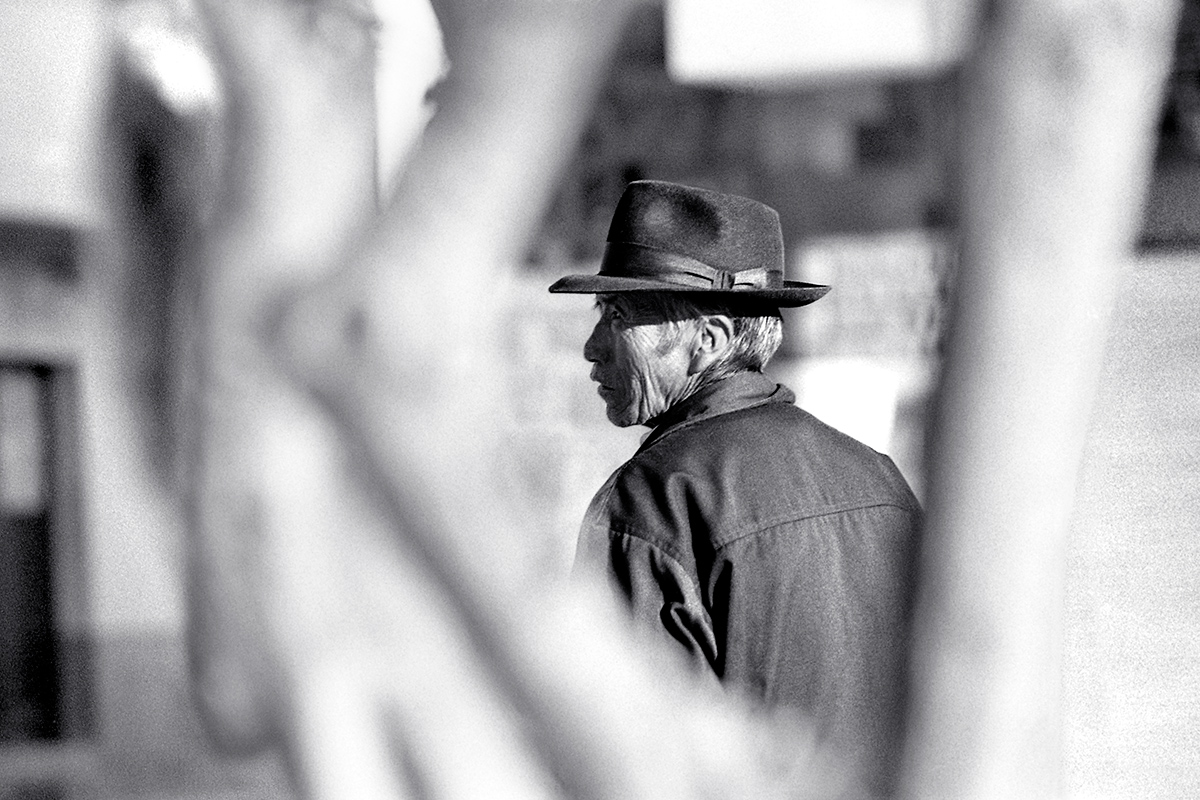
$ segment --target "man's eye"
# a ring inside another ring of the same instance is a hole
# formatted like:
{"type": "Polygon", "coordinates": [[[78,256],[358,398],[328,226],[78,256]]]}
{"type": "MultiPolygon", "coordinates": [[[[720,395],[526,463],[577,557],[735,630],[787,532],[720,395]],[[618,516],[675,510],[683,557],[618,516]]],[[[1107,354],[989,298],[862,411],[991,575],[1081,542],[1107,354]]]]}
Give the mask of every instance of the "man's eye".
{"type": "Polygon", "coordinates": [[[603,309],[601,313],[601,318],[608,322],[623,322],[625,319],[625,315],[619,310],[613,307],[609,306],[603,309]]]}

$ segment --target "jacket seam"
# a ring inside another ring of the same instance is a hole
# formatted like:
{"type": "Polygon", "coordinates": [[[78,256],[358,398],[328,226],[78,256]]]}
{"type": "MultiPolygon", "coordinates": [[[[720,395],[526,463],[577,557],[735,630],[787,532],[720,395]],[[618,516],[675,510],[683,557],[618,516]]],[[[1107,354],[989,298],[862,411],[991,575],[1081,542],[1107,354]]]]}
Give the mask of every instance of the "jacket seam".
{"type": "Polygon", "coordinates": [[[714,551],[718,552],[730,545],[743,539],[771,532],[778,528],[796,523],[853,512],[877,508],[894,508],[912,515],[920,511],[911,505],[904,505],[893,502],[877,502],[865,504],[846,505],[815,513],[807,513],[755,528],[722,541],[718,544],[714,542],[714,551]]]}
{"type": "Polygon", "coordinates": [[[609,536],[623,536],[633,538],[641,541],[670,558],[683,569],[684,562],[674,550],[655,541],[634,529],[618,524],[609,524],[609,536]]]}

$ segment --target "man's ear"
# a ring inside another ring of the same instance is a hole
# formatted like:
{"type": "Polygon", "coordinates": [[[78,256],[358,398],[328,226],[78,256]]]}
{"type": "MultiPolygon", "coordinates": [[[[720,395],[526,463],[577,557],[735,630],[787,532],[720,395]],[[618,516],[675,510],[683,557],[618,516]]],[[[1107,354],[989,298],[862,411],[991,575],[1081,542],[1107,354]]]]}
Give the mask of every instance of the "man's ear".
{"type": "Polygon", "coordinates": [[[697,374],[707,369],[710,365],[724,357],[730,348],[734,334],[734,324],[732,318],[721,314],[713,314],[703,318],[693,346],[692,356],[689,365],[689,374],[697,374]]]}

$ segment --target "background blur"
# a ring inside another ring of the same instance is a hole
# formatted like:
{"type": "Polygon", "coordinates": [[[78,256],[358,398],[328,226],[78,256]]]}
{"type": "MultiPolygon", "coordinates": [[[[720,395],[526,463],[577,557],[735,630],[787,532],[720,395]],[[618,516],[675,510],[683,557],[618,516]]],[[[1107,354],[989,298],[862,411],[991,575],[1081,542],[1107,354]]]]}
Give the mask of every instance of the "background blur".
{"type": "MultiPolygon", "coordinates": [[[[130,27],[171,31],[170,16],[154,17],[154,5],[86,0],[19,0],[0,10],[0,542],[0,798],[270,798],[290,796],[279,767],[269,758],[231,763],[210,753],[189,704],[182,639],[181,522],[171,441],[179,391],[172,378],[176,288],[182,278],[191,173],[168,153],[197,132],[191,104],[208,102],[202,70],[191,72],[195,95],[164,99],[139,83],[130,27]]],[[[579,351],[593,321],[589,298],[549,296],[545,286],[564,273],[595,271],[612,208],[627,181],[643,178],[674,180],[753,196],[780,210],[792,278],[833,284],[829,297],[788,317],[788,340],[770,370],[814,413],[893,457],[920,495],[926,405],[936,381],[944,305],[954,277],[957,74],[894,69],[869,77],[743,88],[734,80],[683,81],[707,66],[690,60],[698,33],[666,26],[663,6],[646,3],[631,19],[536,237],[497,300],[507,319],[504,413],[512,479],[536,515],[526,521],[530,534],[554,543],[565,570],[572,558],[575,528],[592,493],[635,448],[640,434],[608,425],[579,351]]],[[[1200,797],[1200,596],[1200,380],[1200,54],[1200,2],[1188,2],[1162,119],[1156,168],[1142,227],[1142,244],[1116,320],[1077,499],[1068,590],[1065,740],[1069,797],[1200,797]]],[[[456,31],[473,23],[462,0],[434,2],[453,66],[456,31]]],[[[188,62],[168,37],[149,49],[166,73],[188,62]]]]}

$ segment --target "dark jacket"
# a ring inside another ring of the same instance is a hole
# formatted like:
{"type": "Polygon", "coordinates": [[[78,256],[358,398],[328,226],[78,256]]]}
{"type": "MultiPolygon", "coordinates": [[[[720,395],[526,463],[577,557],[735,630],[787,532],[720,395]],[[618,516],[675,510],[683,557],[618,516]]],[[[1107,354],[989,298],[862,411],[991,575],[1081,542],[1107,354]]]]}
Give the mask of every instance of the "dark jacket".
{"type": "Polygon", "coordinates": [[[669,635],[723,682],[770,704],[791,706],[806,712],[848,757],[878,764],[889,757],[897,739],[913,556],[920,513],[917,501],[890,459],[828,426],[794,405],[794,394],[758,373],[742,373],[710,386],[667,412],[631,459],[612,475],[592,501],[581,532],[576,563],[601,566],[628,600],[635,616],[669,635]]]}

